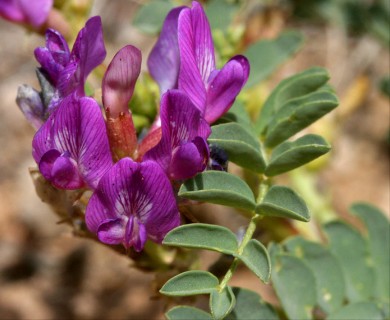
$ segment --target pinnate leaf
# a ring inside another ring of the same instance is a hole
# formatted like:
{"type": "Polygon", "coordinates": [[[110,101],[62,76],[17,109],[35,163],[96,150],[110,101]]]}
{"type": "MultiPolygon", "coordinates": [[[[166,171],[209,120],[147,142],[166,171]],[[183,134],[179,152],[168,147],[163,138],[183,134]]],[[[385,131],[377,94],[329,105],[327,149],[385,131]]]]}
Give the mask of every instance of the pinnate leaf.
{"type": "Polygon", "coordinates": [[[294,75],[281,81],[277,87],[272,92],[264,104],[255,125],[256,131],[259,135],[266,129],[268,124],[277,111],[288,101],[295,98],[303,96],[316,90],[323,85],[330,79],[328,73],[325,69],[318,67],[314,67],[294,75]]]}
{"type": "Polygon", "coordinates": [[[252,291],[245,289],[235,287],[237,288],[233,288],[233,292],[236,298],[236,302],[235,306],[233,310],[225,319],[230,320],[243,320],[241,319],[250,320],[279,320],[277,314],[271,305],[262,300],[262,298],[256,293],[252,291]]]}
{"type": "Polygon", "coordinates": [[[351,226],[341,221],[332,221],[324,226],[324,230],[329,240],[329,248],[339,261],[343,270],[346,282],[346,293],[349,301],[354,302],[369,299],[373,297],[375,284],[374,271],[371,265],[372,263],[369,258],[368,244],[359,232],[351,226]]]}
{"type": "Polygon", "coordinates": [[[364,319],[377,320],[383,320],[384,318],[380,310],[375,303],[366,301],[359,301],[361,302],[356,302],[345,306],[337,311],[329,315],[328,319],[347,320],[360,320],[364,319]]]}
{"type": "Polygon", "coordinates": [[[258,83],[266,78],[276,70],[276,69],[299,49],[303,42],[303,38],[300,33],[293,31],[289,31],[282,34],[277,38],[272,40],[262,40],[250,46],[244,53],[244,54],[249,60],[251,67],[251,71],[246,87],[250,87],[258,83]]]}
{"type": "Polygon", "coordinates": [[[388,303],[390,300],[390,253],[389,249],[390,225],[388,220],[380,210],[370,204],[362,203],[357,203],[352,205],[350,211],[362,221],[366,227],[367,231],[367,236],[368,246],[373,263],[373,267],[376,275],[376,297],[382,301],[388,303]]]}
{"type": "Polygon", "coordinates": [[[276,147],[272,153],[269,163],[266,168],[265,173],[268,176],[274,176],[291,170],[301,166],[325,154],[331,149],[327,142],[320,136],[312,134],[308,134],[292,142],[287,141],[276,147]]]}
{"type": "Polygon", "coordinates": [[[298,98],[287,101],[276,113],[270,122],[266,134],[265,145],[268,147],[273,147],[294,135],[296,133],[305,128],[335,108],[338,104],[338,100],[334,93],[329,88],[325,87],[314,92],[298,98]]]}
{"type": "Polygon", "coordinates": [[[222,148],[228,155],[229,160],[243,167],[259,173],[264,172],[265,166],[265,162],[258,139],[248,131],[241,125],[237,123],[227,123],[225,124],[216,125],[212,127],[212,133],[208,139],[210,144],[214,144],[222,148]]]}
{"type": "Polygon", "coordinates": [[[255,201],[253,193],[247,184],[238,177],[226,172],[218,171],[206,171],[199,174],[193,178],[186,180],[179,190],[179,196],[189,199],[217,204],[250,210],[254,210],[255,206],[255,201]]]}
{"type": "Polygon", "coordinates": [[[283,186],[272,186],[267,193],[264,198],[262,202],[257,205],[256,210],[257,213],[267,216],[275,216],[295,219],[306,222],[310,220],[309,211],[303,199],[294,192],[294,191],[287,187],[283,186]]]}
{"type": "Polygon", "coordinates": [[[253,272],[264,282],[268,282],[271,274],[271,267],[270,258],[266,249],[259,241],[255,239],[251,239],[245,247],[243,253],[237,257],[244,262],[249,269],[253,272]]]}
{"type": "Polygon", "coordinates": [[[209,272],[205,271],[201,271],[187,271],[175,276],[166,282],[160,290],[160,293],[171,296],[185,296],[201,294],[206,294],[210,293],[218,287],[219,281],[214,275],[209,272]]]}
{"type": "Polygon", "coordinates": [[[238,245],[235,234],[228,229],[222,226],[198,223],[194,223],[177,227],[167,234],[164,239],[163,244],[172,246],[211,250],[232,255],[236,252],[238,245]]]}
{"type": "Polygon", "coordinates": [[[223,319],[231,312],[234,307],[236,300],[233,292],[231,287],[227,286],[220,292],[217,290],[212,291],[210,297],[210,309],[214,319],[218,320],[223,319]]]}
{"type": "Polygon", "coordinates": [[[196,320],[211,320],[213,319],[211,315],[204,311],[200,309],[194,307],[186,306],[176,306],[168,311],[165,315],[168,320],[189,320],[187,319],[196,320]]]}

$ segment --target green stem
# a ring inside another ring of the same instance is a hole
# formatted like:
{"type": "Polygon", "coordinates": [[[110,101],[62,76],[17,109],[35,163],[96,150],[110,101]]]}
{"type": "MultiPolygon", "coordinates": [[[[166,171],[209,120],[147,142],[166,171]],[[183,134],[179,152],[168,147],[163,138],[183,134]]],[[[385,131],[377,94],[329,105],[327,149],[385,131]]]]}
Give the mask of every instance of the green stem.
{"type": "MultiPolygon", "coordinates": [[[[241,255],[249,241],[251,240],[256,229],[257,221],[263,217],[261,215],[254,212],[252,217],[247,228],[243,238],[237,250],[237,255],[241,255]]],[[[222,292],[225,288],[232,277],[236,269],[239,262],[239,258],[235,257],[230,267],[226,273],[219,286],[219,292],[222,292]]],[[[267,182],[263,180],[259,188],[258,204],[264,199],[265,195],[268,190],[269,186],[267,182]]]]}

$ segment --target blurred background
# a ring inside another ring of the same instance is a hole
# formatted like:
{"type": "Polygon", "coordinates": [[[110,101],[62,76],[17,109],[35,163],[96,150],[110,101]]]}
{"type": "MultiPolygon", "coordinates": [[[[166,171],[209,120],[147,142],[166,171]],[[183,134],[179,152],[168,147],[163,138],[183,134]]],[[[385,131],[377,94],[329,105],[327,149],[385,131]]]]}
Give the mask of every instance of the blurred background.
{"type": "MultiPolygon", "coordinates": [[[[251,96],[263,101],[280,80],[312,66],[322,66],[329,70],[331,81],[340,99],[340,107],[309,129],[325,136],[333,147],[330,155],[313,164],[307,169],[284,179],[299,185],[307,174],[315,185],[316,193],[338,214],[345,217],[351,204],[356,201],[370,202],[381,209],[389,216],[390,199],[389,166],[390,66],[389,45],[390,1],[283,0],[273,1],[243,1],[213,0],[205,3],[221,61],[239,51],[244,52],[249,46],[261,40],[277,38],[284,30],[296,30],[303,35],[304,41],[300,48],[263,81],[250,89],[251,96]],[[238,34],[241,40],[238,46],[234,38],[238,34]]],[[[31,155],[31,142],[35,131],[25,119],[15,103],[18,85],[27,84],[39,89],[35,74],[36,62],[33,55],[34,48],[44,45],[44,37],[27,31],[21,26],[0,19],[0,97],[0,319],[163,319],[164,303],[158,298],[154,286],[154,275],[132,268],[129,260],[98,244],[73,236],[70,228],[60,223],[58,219],[36,194],[28,168],[35,165],[31,155]]],[[[142,49],[144,71],[147,56],[153,45],[165,15],[173,5],[190,4],[184,1],[95,0],[91,15],[101,15],[107,52],[106,64],[110,61],[116,51],[128,43],[142,49]]],[[[256,291],[261,290],[263,297],[271,302],[275,299],[271,291],[263,286],[248,272],[240,269],[231,282],[256,291]]],[[[214,214],[225,209],[218,206],[199,208],[215,215],[210,220],[236,229],[245,222],[226,214],[214,214]]],[[[206,264],[214,259],[206,255],[202,261],[206,264]]]]}

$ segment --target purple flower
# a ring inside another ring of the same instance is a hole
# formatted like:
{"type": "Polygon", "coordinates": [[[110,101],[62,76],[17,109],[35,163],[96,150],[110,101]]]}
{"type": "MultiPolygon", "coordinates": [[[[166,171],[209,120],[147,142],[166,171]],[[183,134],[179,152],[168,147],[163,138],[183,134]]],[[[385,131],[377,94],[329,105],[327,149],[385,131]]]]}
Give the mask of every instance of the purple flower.
{"type": "Polygon", "coordinates": [[[103,175],[112,165],[112,161],[107,137],[105,123],[100,108],[95,100],[86,97],[78,98],[73,95],[68,95],[61,103],[35,135],[32,143],[33,149],[33,156],[38,165],[42,175],[56,187],[63,189],[76,189],[84,187],[86,185],[94,189],[103,175]]]}
{"type": "Polygon", "coordinates": [[[209,151],[206,140],[211,132],[210,125],[202,118],[201,113],[192,103],[190,99],[182,92],[178,90],[170,90],[163,95],[161,102],[161,122],[162,136],[160,142],[153,148],[145,154],[143,160],[152,160],[158,163],[168,176],[173,180],[180,180],[189,178],[205,169],[208,161],[209,151]]]}
{"type": "Polygon", "coordinates": [[[35,56],[37,60],[41,65],[43,73],[47,75],[49,81],[55,89],[54,95],[48,107],[50,112],[58,105],[59,101],[68,95],[74,92],[80,97],[85,95],[84,88],[85,82],[87,77],[93,69],[103,62],[106,55],[106,51],[104,46],[101,19],[100,17],[96,16],[89,19],[84,28],[80,30],[71,52],[63,36],[57,31],[50,29],[46,32],[46,47],[40,47],[35,50],[35,56]]]}
{"type": "Polygon", "coordinates": [[[138,252],[142,250],[148,238],[156,242],[161,242],[167,232],[180,224],[180,218],[172,188],[169,181],[159,166],[151,161],[139,163],[133,161],[129,158],[123,158],[118,162],[103,176],[89,202],[86,211],[86,223],[90,231],[96,233],[100,241],[107,244],[123,244],[126,248],[133,247],[138,252]]]}
{"type": "Polygon", "coordinates": [[[0,16],[10,21],[27,24],[37,28],[43,24],[47,19],[50,10],[53,4],[53,0],[33,0],[35,1],[27,0],[0,0],[0,16]]]}
{"type": "Polygon", "coordinates": [[[151,74],[159,84],[162,94],[165,90],[177,87],[185,92],[194,104],[201,112],[206,121],[212,123],[225,113],[230,107],[246,82],[249,75],[249,62],[245,57],[238,55],[229,60],[221,70],[216,70],[213,42],[209,23],[201,5],[194,1],[192,8],[178,8],[171,11],[167,17],[160,37],[149,58],[148,65],[151,74]]]}

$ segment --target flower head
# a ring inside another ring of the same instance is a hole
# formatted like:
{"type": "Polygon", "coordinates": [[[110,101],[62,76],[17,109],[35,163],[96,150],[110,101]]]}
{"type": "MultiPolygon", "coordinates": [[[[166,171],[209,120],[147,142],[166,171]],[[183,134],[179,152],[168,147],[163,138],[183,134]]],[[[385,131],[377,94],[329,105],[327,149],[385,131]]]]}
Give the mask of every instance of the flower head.
{"type": "Polygon", "coordinates": [[[160,37],[152,51],[148,61],[149,70],[154,78],[159,84],[162,92],[169,89],[178,88],[186,93],[196,107],[201,111],[202,115],[209,123],[213,123],[228,110],[247,81],[249,74],[249,62],[245,57],[238,55],[229,60],[221,70],[216,69],[214,47],[209,23],[202,7],[198,2],[194,1],[191,8],[185,7],[174,9],[168,14],[160,37]]]}
{"type": "Polygon", "coordinates": [[[49,12],[53,5],[53,0],[33,0],[35,1],[27,0],[2,0],[0,3],[0,16],[10,21],[27,24],[32,26],[36,28],[40,27],[47,19],[49,12]]]}
{"type": "Polygon", "coordinates": [[[184,93],[178,90],[170,90],[163,95],[161,102],[161,122],[162,136],[160,141],[156,146],[146,153],[143,159],[156,161],[171,179],[176,180],[187,179],[204,170],[207,164],[209,155],[209,150],[206,140],[211,132],[210,125],[202,118],[201,113],[184,93]]]}
{"type": "Polygon", "coordinates": [[[138,164],[129,158],[123,158],[118,162],[104,175],[89,202],[86,211],[86,222],[90,231],[96,233],[100,241],[109,244],[123,244],[126,248],[133,247],[137,252],[142,250],[148,238],[156,242],[161,242],[167,232],[180,224],[180,218],[172,188],[169,181],[159,166],[150,160],[138,164]]]}
{"type": "Polygon", "coordinates": [[[112,160],[109,148],[104,120],[100,108],[94,99],[85,97],[81,98],[70,95],[61,101],[61,103],[35,135],[33,141],[33,156],[39,167],[40,173],[56,187],[63,189],[77,189],[86,186],[86,185],[94,189],[103,175],[112,165],[112,160]]]}

